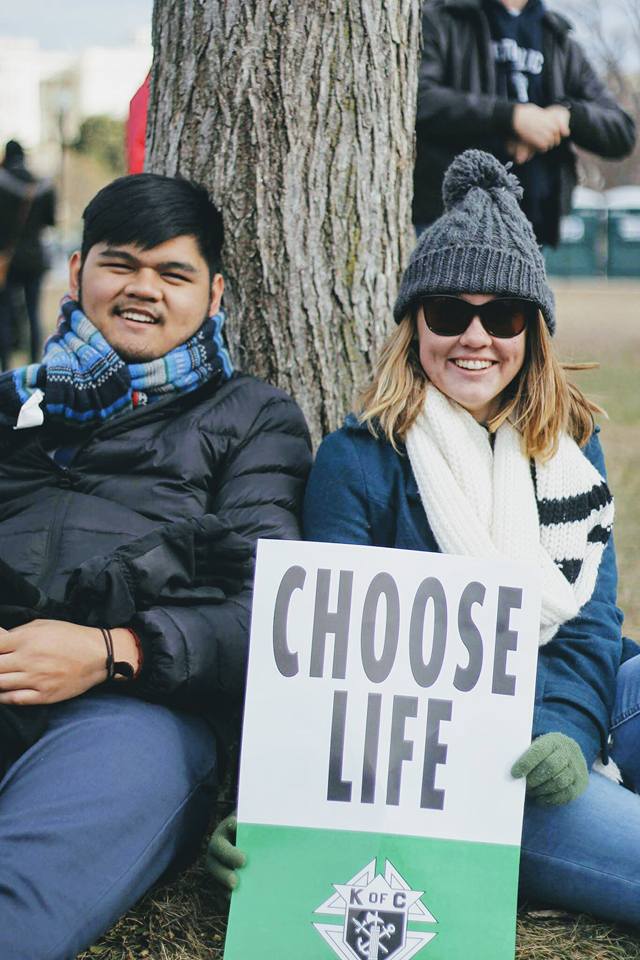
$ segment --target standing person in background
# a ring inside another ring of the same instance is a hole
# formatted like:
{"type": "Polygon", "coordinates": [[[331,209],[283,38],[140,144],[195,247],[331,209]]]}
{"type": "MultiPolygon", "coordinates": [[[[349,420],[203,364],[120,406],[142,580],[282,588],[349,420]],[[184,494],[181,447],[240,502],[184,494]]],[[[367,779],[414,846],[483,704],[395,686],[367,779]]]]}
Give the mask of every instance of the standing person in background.
{"type": "Polygon", "coordinates": [[[414,181],[413,219],[418,232],[442,213],[441,189],[444,172],[459,151],[473,146],[493,153],[503,162],[511,160],[524,189],[523,210],[533,226],[538,242],[555,246],[559,239],[559,218],[570,210],[572,190],[576,183],[575,145],[607,159],[622,159],[633,150],[636,133],[632,118],[616,104],[594,71],[581,48],[570,35],[571,25],[564,17],[547,9],[542,0],[427,0],[423,5],[423,49],[419,80],[417,120],[417,154],[414,181]]]}
{"type": "Polygon", "coordinates": [[[3,370],[9,369],[15,326],[15,305],[22,293],[30,330],[30,358],[32,363],[40,359],[42,339],[39,308],[42,277],[48,265],[41,237],[43,229],[55,224],[55,193],[51,181],[38,179],[26,168],[23,148],[16,140],[10,140],[6,145],[4,158],[0,171],[0,248],[9,262],[5,283],[0,293],[0,364],[3,370]]]}

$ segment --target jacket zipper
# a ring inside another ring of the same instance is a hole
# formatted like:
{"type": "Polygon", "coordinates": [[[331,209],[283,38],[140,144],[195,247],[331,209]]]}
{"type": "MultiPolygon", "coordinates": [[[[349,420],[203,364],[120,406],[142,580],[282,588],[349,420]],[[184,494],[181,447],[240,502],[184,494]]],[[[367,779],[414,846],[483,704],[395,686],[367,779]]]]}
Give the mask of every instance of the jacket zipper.
{"type": "Polygon", "coordinates": [[[71,495],[68,490],[59,495],[55,506],[47,540],[47,561],[42,571],[38,585],[43,592],[47,593],[58,566],[58,558],[65,517],[70,504],[71,495]]]}

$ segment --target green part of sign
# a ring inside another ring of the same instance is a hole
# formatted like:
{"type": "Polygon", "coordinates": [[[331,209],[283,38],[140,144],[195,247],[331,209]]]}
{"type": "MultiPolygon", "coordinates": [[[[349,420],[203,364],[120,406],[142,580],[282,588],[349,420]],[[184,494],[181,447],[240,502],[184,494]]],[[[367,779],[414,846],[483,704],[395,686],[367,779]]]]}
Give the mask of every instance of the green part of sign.
{"type": "Polygon", "coordinates": [[[301,960],[411,960],[514,960],[519,848],[515,846],[355,832],[240,824],[237,845],[248,853],[248,865],[241,871],[239,887],[233,895],[224,960],[301,960]]]}

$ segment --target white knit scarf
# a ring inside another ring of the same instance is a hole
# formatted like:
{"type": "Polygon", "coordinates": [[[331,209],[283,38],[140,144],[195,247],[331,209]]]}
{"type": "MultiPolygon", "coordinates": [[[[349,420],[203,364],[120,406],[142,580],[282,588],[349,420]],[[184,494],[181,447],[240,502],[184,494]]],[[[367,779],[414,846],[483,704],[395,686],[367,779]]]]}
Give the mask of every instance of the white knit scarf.
{"type": "Polygon", "coordinates": [[[573,440],[563,433],[557,454],[545,463],[532,463],[522,451],[520,433],[507,421],[495,432],[493,450],[488,432],[473,416],[430,385],[427,390],[424,408],[406,436],[406,447],[430,527],[442,552],[475,557],[497,557],[536,562],[541,574],[542,594],[540,645],[550,641],[560,625],[575,616],[593,592],[599,564],[613,523],[614,502],[603,479],[573,440]]]}

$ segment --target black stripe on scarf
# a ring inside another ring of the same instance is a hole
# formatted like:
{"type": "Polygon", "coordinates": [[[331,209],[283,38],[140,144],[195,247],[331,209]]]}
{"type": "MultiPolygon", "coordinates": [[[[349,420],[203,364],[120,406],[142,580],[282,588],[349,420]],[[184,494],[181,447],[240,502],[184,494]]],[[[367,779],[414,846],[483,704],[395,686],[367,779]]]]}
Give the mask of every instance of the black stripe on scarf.
{"type": "Polygon", "coordinates": [[[599,542],[605,544],[607,543],[611,534],[611,528],[606,528],[600,525],[596,525],[588,534],[587,539],[589,543],[597,543],[599,542]]]}
{"type": "Polygon", "coordinates": [[[556,563],[565,578],[571,585],[575,584],[578,578],[582,568],[583,561],[579,559],[565,559],[556,563]]]}
{"type": "Polygon", "coordinates": [[[612,499],[606,482],[602,481],[598,484],[594,485],[590,491],[566,498],[549,500],[545,499],[538,501],[538,507],[540,523],[544,525],[548,525],[581,521],[588,518],[594,509],[599,509],[607,504],[612,499]]]}

